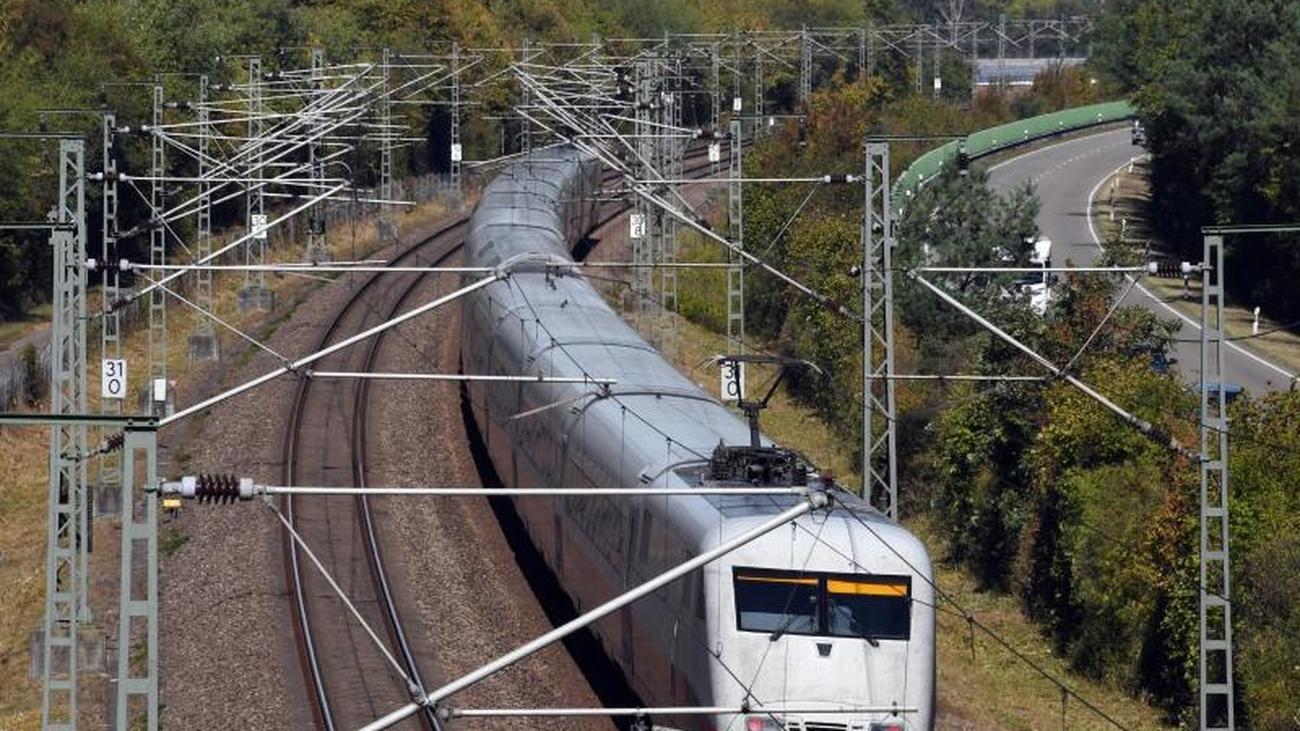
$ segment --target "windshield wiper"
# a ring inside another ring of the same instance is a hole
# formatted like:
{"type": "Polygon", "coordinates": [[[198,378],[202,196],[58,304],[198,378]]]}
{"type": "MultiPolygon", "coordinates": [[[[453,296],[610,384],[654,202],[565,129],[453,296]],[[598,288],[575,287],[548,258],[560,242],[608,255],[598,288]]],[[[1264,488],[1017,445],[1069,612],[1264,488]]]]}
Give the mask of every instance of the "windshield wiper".
{"type": "Polygon", "coordinates": [[[779,626],[770,633],[769,638],[769,642],[774,642],[781,638],[793,623],[800,615],[792,614],[788,614],[779,626]]]}

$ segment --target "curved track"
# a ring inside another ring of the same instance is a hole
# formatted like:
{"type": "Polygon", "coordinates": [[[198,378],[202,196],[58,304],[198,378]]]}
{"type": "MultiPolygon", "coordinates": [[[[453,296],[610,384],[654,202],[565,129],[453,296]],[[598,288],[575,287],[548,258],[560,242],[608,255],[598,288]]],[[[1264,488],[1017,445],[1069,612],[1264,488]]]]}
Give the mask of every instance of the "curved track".
{"type": "MultiPolygon", "coordinates": [[[[409,688],[287,533],[282,542],[299,658],[317,726],[323,729],[354,728],[411,699],[409,688]]],[[[286,495],[281,507],[291,524],[326,567],[373,629],[384,632],[413,688],[424,688],[416,656],[401,617],[385,565],[370,499],[362,496],[315,496],[298,502],[286,495]]],[[[301,378],[296,390],[282,452],[285,484],[366,486],[369,381],[301,378]],[[347,454],[348,468],[339,461],[347,454]]],[[[363,280],[324,329],[316,348],[321,349],[342,338],[395,316],[429,273],[375,274],[363,280]]],[[[460,250],[468,217],[457,219],[399,253],[390,264],[410,263],[424,251],[432,251],[424,266],[441,266],[460,250]]],[[[347,348],[316,363],[320,370],[370,372],[379,356],[386,333],[380,333],[364,348],[347,348]]],[[[597,228],[629,210],[626,203],[606,205],[598,216],[597,228]]],[[[436,731],[442,728],[433,708],[418,716],[422,727],[436,731]]],[[[711,169],[708,162],[685,167],[687,176],[711,169]]],[[[697,154],[686,161],[704,159],[697,154]]]]}
{"type": "MultiPolygon", "coordinates": [[[[410,701],[402,681],[313,568],[308,568],[299,547],[285,534],[284,547],[299,652],[319,728],[353,727],[374,718],[387,704],[410,701]],[[327,631],[333,635],[328,647],[319,638],[327,631]]],[[[366,498],[316,497],[298,502],[288,495],[282,506],[289,520],[330,569],[351,600],[375,628],[381,620],[412,682],[419,686],[419,673],[392,596],[366,498]]],[[[350,484],[364,473],[364,408],[345,420],[348,405],[366,404],[365,381],[301,379],[298,384],[284,446],[285,484],[350,484]],[[349,453],[351,469],[344,471],[338,459],[349,453]],[[307,434],[315,439],[304,445],[307,434]]],[[[318,348],[391,316],[420,281],[422,275],[395,275],[410,280],[404,287],[381,288],[379,274],[366,279],[327,326],[318,344],[318,348]]],[[[436,246],[433,266],[446,260],[459,249],[465,219],[459,219],[402,252],[392,263],[403,263],[430,246],[436,246]]],[[[379,347],[374,340],[369,349],[348,349],[321,361],[321,369],[367,370],[379,347]]],[[[438,728],[432,714],[423,717],[426,728],[438,728]]]]}

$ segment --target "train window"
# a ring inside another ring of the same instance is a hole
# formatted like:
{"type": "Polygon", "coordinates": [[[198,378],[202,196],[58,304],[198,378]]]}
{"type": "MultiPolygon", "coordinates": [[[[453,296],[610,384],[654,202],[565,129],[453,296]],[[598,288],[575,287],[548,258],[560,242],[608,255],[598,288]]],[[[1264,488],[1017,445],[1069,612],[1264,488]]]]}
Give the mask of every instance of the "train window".
{"type": "Polygon", "coordinates": [[[911,596],[911,577],[903,575],[833,574],[736,567],[733,571],[737,622],[739,630],[780,634],[806,634],[860,638],[870,640],[910,640],[911,596]]]}
{"type": "Polygon", "coordinates": [[[842,575],[827,577],[825,581],[827,633],[834,636],[861,637],[871,640],[882,639],[910,639],[910,576],[864,576],[842,575]]]}
{"type": "Polygon", "coordinates": [[[745,631],[802,634],[816,634],[819,630],[819,580],[814,575],[746,569],[735,569],[734,580],[738,629],[745,631]]]}

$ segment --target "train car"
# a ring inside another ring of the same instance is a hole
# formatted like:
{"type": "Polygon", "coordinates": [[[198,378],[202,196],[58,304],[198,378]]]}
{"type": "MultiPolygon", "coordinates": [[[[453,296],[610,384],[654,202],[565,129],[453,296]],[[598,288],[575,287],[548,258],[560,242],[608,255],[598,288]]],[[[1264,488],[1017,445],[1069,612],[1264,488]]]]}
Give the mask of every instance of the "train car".
{"type": "MultiPolygon", "coordinates": [[[[493,464],[507,487],[703,486],[708,485],[811,486],[833,494],[832,507],[807,514],[597,623],[591,629],[647,706],[746,708],[746,713],[672,715],[651,719],[666,728],[750,731],[877,731],[932,728],[934,690],[934,594],[929,556],[918,538],[818,475],[799,455],[764,438],[754,446],[747,424],[677,371],[619,317],[586,280],[548,262],[568,262],[571,248],[593,226],[601,166],[575,148],[560,146],[540,150],[506,169],[487,187],[472,218],[465,265],[508,268],[511,277],[468,296],[463,309],[462,368],[466,373],[612,379],[617,383],[472,382],[468,391],[472,413],[493,464]]],[[[589,609],[775,516],[806,497],[667,495],[644,497],[519,497],[514,502],[533,542],[579,609],[589,609]]]]}

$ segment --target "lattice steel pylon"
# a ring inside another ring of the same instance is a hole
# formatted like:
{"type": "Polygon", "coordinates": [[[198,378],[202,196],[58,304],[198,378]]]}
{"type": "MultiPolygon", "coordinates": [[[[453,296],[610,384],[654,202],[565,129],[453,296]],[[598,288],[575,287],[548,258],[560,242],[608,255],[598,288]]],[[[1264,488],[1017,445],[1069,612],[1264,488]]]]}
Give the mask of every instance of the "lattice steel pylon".
{"type": "Polygon", "coordinates": [[[393,143],[392,120],[392,50],[386,47],[382,50],[381,67],[381,87],[379,103],[380,125],[380,200],[380,224],[381,238],[394,241],[397,237],[395,221],[393,215],[393,206],[388,202],[393,200],[393,143]]]}
{"type": "Polygon", "coordinates": [[[1228,421],[1224,383],[1224,253],[1222,235],[1206,235],[1203,243],[1202,290],[1200,421],[1201,462],[1200,467],[1199,573],[1200,583],[1199,622],[1199,703],[1200,728],[1204,731],[1230,730],[1235,728],[1232,620],[1230,581],[1228,421]]]}
{"type": "MultiPolygon", "coordinates": [[[[311,262],[324,262],[330,259],[326,229],[326,217],[323,202],[312,207],[309,212],[308,240],[306,250],[307,260],[311,262]]],[[[314,138],[308,145],[310,176],[315,192],[324,188],[324,176],[325,152],[320,140],[323,135],[326,124],[325,115],[318,109],[312,112],[313,119],[312,132],[314,138]]],[[[325,63],[323,48],[312,48],[310,80],[311,105],[319,107],[323,104],[325,63]]]]}
{"type": "Polygon", "coordinates": [[[727,287],[726,291],[727,313],[727,338],[729,349],[738,355],[744,352],[745,327],[744,312],[744,260],[735,250],[744,248],[743,203],[743,190],[741,181],[743,173],[742,121],[737,117],[733,117],[729,129],[728,238],[735,248],[728,250],[727,287]]]}
{"type": "MultiPolygon", "coordinates": [[[[102,119],[103,186],[102,190],[101,275],[100,358],[106,360],[117,360],[121,358],[121,343],[120,336],[121,320],[120,311],[115,305],[120,295],[120,272],[118,267],[111,264],[117,252],[118,222],[118,173],[114,145],[116,130],[116,118],[113,112],[104,112],[102,119]]],[[[121,487],[121,467],[120,454],[114,450],[101,455],[97,464],[97,485],[104,494],[115,494],[121,487]]],[[[125,389],[114,397],[105,393],[100,401],[100,413],[110,416],[121,415],[123,399],[127,396],[125,389]]],[[[100,441],[111,435],[106,428],[100,431],[100,441]]]]}
{"type": "MultiPolygon", "coordinates": [[[[262,165],[264,157],[264,145],[263,138],[265,126],[262,87],[262,66],[260,57],[248,57],[246,107],[248,114],[247,130],[249,151],[247,175],[250,181],[245,190],[245,223],[250,236],[244,243],[244,263],[252,267],[266,264],[267,235],[265,227],[254,226],[257,221],[265,222],[264,186],[260,181],[265,172],[262,165]],[[260,235],[253,235],[260,229],[260,235]]],[[[240,296],[242,308],[271,309],[272,298],[266,287],[266,272],[249,270],[244,272],[244,282],[240,296]]]]}
{"type": "MultiPolygon", "coordinates": [[[[636,265],[631,273],[632,310],[638,330],[645,332],[644,314],[648,308],[651,272],[648,266],[651,260],[650,220],[654,213],[654,205],[638,196],[629,231],[632,245],[632,261],[636,265]]],[[[639,59],[634,65],[634,102],[636,163],[633,168],[640,173],[638,177],[648,179],[653,174],[650,164],[653,157],[652,121],[652,96],[649,63],[644,59],[639,59]]]]}
{"type": "Polygon", "coordinates": [[[147,731],[156,731],[158,727],[158,600],[157,512],[158,510],[156,428],[151,425],[141,428],[126,427],[124,439],[117,660],[116,729],[141,728],[139,714],[143,710],[143,728],[147,731]],[[135,557],[138,551],[143,551],[145,572],[142,598],[135,575],[135,557]],[[143,519],[137,518],[137,495],[142,501],[143,519]]]}
{"type": "MultiPolygon", "coordinates": [[[[212,186],[208,178],[213,164],[209,154],[210,122],[209,99],[209,77],[205,74],[199,77],[198,108],[198,134],[197,153],[199,177],[199,193],[196,214],[196,237],[193,257],[195,261],[202,261],[208,258],[212,251],[212,186]]],[[[196,320],[189,337],[189,361],[219,359],[219,345],[211,318],[201,315],[196,320]]],[[[215,313],[215,304],[213,296],[213,270],[200,267],[195,273],[194,303],[204,312],[215,313]]]]}
{"type": "Polygon", "coordinates": [[[811,100],[812,78],[812,38],[806,27],[802,29],[800,40],[799,96],[798,100],[801,108],[801,113],[807,113],[811,100]]]}
{"type": "Polygon", "coordinates": [[[453,42],[451,50],[450,69],[451,80],[450,129],[450,185],[454,200],[458,206],[463,197],[462,172],[463,149],[461,140],[460,117],[461,95],[460,64],[460,48],[458,43],[453,42]]]}
{"type": "Polygon", "coordinates": [[[889,149],[887,143],[867,142],[866,147],[864,185],[864,216],[862,232],[864,263],[861,271],[863,303],[863,465],[863,495],[892,519],[897,519],[896,449],[896,406],[894,374],[892,258],[894,236],[890,194],[889,149]]]}
{"type": "MultiPolygon", "coordinates": [[[[721,121],[721,67],[720,48],[718,43],[714,42],[711,47],[710,59],[711,63],[712,88],[710,97],[711,107],[710,125],[715,132],[720,131],[721,121]]],[[[721,167],[721,156],[717,155],[715,160],[711,155],[710,164],[710,172],[712,177],[717,177],[721,167]]]]}
{"type": "MultiPolygon", "coordinates": [[[[532,151],[532,120],[526,116],[521,116],[521,150],[526,154],[532,151]]],[[[530,86],[521,82],[521,105],[525,113],[531,113],[532,99],[532,92],[530,86]]],[[[526,65],[531,61],[531,47],[529,38],[525,37],[522,42],[519,63],[526,65]]]]}
{"type": "MultiPolygon", "coordinates": [[[[154,84],[153,89],[152,127],[151,134],[150,242],[150,265],[161,266],[166,264],[167,227],[163,217],[166,197],[165,186],[165,149],[162,131],[164,91],[162,84],[154,84]]],[[[170,390],[167,380],[168,369],[167,365],[168,353],[166,311],[166,292],[161,287],[150,290],[148,297],[148,356],[149,380],[146,386],[145,402],[152,413],[165,415],[170,399],[170,390]]]]}
{"type": "MultiPolygon", "coordinates": [[[[57,422],[52,429],[49,453],[49,481],[47,519],[46,594],[43,626],[42,697],[42,726],[47,729],[73,729],[78,723],[78,626],[89,621],[87,544],[89,520],[86,510],[86,463],[87,431],[85,426],[57,422]]],[[[51,335],[51,413],[57,417],[87,412],[86,375],[86,297],[85,146],[82,140],[63,139],[59,147],[59,194],[52,217],[57,226],[49,238],[53,249],[54,313],[51,335]]]]}
{"type": "MultiPolygon", "coordinates": [[[[678,134],[683,125],[682,66],[680,55],[661,62],[665,77],[669,79],[662,97],[665,105],[661,120],[666,127],[662,129],[663,135],[657,138],[662,152],[660,169],[665,179],[676,180],[683,176],[682,144],[678,134]]],[[[661,348],[671,360],[676,355],[676,319],[678,284],[676,263],[678,226],[676,218],[665,215],[659,210],[662,220],[662,240],[660,278],[660,310],[661,348]]]]}

